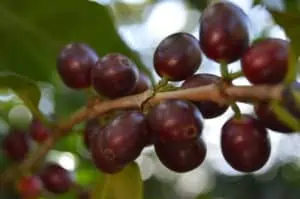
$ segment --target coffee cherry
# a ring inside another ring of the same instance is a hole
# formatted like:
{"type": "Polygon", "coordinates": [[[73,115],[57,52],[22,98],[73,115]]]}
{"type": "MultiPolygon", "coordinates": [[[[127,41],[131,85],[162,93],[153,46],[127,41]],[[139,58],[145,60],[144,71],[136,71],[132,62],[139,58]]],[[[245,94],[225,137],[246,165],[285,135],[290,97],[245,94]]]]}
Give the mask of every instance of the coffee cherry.
{"type": "Polygon", "coordinates": [[[31,124],[30,127],[29,132],[32,139],[39,143],[43,143],[49,136],[50,131],[49,130],[46,126],[42,124],[39,120],[35,119],[34,119],[31,124]]]}
{"type": "Polygon", "coordinates": [[[91,197],[91,195],[89,191],[88,190],[85,190],[81,191],[78,195],[78,199],[90,199],[91,197]]]}
{"type": "Polygon", "coordinates": [[[282,93],[283,98],[282,103],[285,108],[295,117],[298,119],[300,119],[300,102],[299,104],[300,98],[299,94],[300,92],[300,82],[295,81],[291,83],[287,85],[286,85],[282,93]]]}
{"type": "Polygon", "coordinates": [[[91,83],[90,77],[91,69],[99,58],[95,51],[85,44],[81,43],[70,43],[63,48],[60,53],[57,60],[57,69],[60,76],[63,82],[69,87],[75,89],[79,89],[88,88],[91,83]]]}
{"type": "Polygon", "coordinates": [[[243,114],[240,119],[233,117],[228,120],[223,126],[221,132],[221,145],[222,153],[225,159],[229,164],[233,168],[238,171],[243,172],[252,172],[258,170],[263,167],[268,160],[270,156],[271,147],[270,142],[267,131],[261,123],[256,119],[249,115],[243,114]]]}
{"type": "Polygon", "coordinates": [[[53,163],[49,163],[43,168],[40,174],[40,177],[42,181],[44,186],[48,191],[56,194],[60,194],[65,193],[69,191],[72,185],[73,181],[71,176],[69,172],[62,167],[57,164],[53,163]]]}
{"type": "Polygon", "coordinates": [[[204,160],[206,156],[207,149],[205,144],[200,137],[199,139],[197,139],[182,143],[170,143],[156,142],[155,145],[155,151],[159,159],[162,163],[164,165],[169,169],[176,172],[185,172],[190,171],[196,168],[201,165],[204,160]]]}
{"type": "Polygon", "coordinates": [[[273,38],[262,40],[252,45],[245,53],[241,61],[242,67],[243,72],[246,78],[253,84],[276,84],[282,82],[282,81],[287,73],[288,69],[288,60],[289,42],[285,40],[273,38]]]}
{"type": "Polygon", "coordinates": [[[140,72],[139,75],[139,77],[135,87],[130,93],[131,95],[136,94],[141,93],[151,88],[152,86],[151,80],[150,80],[148,76],[147,76],[142,72],[140,72]]]}
{"type": "Polygon", "coordinates": [[[206,8],[202,13],[200,21],[200,31],[199,35],[200,45],[202,50],[207,57],[217,62],[223,62],[230,63],[236,61],[241,58],[241,57],[248,47],[249,43],[248,22],[248,18],[241,8],[232,3],[228,2],[220,2],[212,5],[206,8]]]}
{"type": "Polygon", "coordinates": [[[146,119],[142,113],[137,111],[129,111],[117,117],[104,127],[100,132],[101,133],[96,134],[92,142],[91,150],[93,159],[97,167],[104,172],[109,173],[114,173],[118,171],[123,168],[126,164],[135,160],[140,154],[145,145],[148,138],[149,137],[148,132],[146,119]]]}
{"type": "Polygon", "coordinates": [[[100,132],[101,126],[98,120],[96,119],[91,119],[86,122],[86,125],[83,133],[83,137],[85,146],[89,149],[91,146],[92,139],[94,139],[94,135],[100,132]]]}
{"type": "MultiPolygon", "coordinates": [[[[186,79],[182,85],[182,88],[186,89],[187,88],[191,88],[213,84],[218,84],[221,82],[221,78],[215,75],[211,74],[196,74],[186,79]]],[[[228,110],[228,105],[220,105],[217,103],[210,101],[202,101],[200,102],[194,102],[194,104],[198,107],[202,114],[204,118],[208,119],[217,117],[221,115],[228,110]]]]}
{"type": "Polygon", "coordinates": [[[19,130],[12,130],[11,132],[4,137],[2,145],[4,151],[7,156],[11,159],[15,161],[22,161],[27,155],[29,151],[30,147],[30,141],[28,136],[27,133],[18,131],[19,130]]]}
{"type": "Polygon", "coordinates": [[[100,60],[92,69],[91,77],[93,86],[97,92],[111,98],[115,98],[127,95],[133,90],[136,85],[138,78],[138,72],[137,67],[130,59],[125,56],[121,54],[116,53],[112,53],[107,55],[100,60]]]}
{"type": "Polygon", "coordinates": [[[170,35],[160,42],[154,54],[154,67],[159,76],[163,77],[167,77],[171,81],[179,81],[183,80],[192,75],[197,71],[200,66],[202,59],[201,50],[197,39],[193,36],[187,33],[180,33],[182,32],[170,35]]]}
{"type": "Polygon", "coordinates": [[[129,111],[115,118],[111,123],[107,125],[103,132],[104,137],[106,142],[107,149],[111,149],[115,153],[116,157],[115,158],[120,162],[126,163],[135,160],[140,154],[143,148],[148,141],[149,137],[148,125],[145,117],[142,112],[136,111],[129,111]],[[123,132],[126,130],[126,133],[123,132]]]}
{"type": "Polygon", "coordinates": [[[201,112],[197,108],[196,106],[191,103],[187,101],[176,99],[171,99],[163,101],[155,106],[150,111],[148,115],[148,123],[155,140],[160,140],[161,142],[178,141],[183,141],[192,140],[197,138],[201,135],[203,127],[202,116],[201,112]]]}
{"type": "Polygon", "coordinates": [[[278,132],[285,133],[292,133],[293,131],[294,130],[290,128],[279,120],[274,112],[272,111],[271,106],[270,106],[266,103],[260,103],[255,106],[255,112],[260,121],[265,127],[278,132]]]}
{"type": "Polygon", "coordinates": [[[111,151],[106,149],[105,146],[103,139],[103,136],[98,136],[101,134],[98,134],[97,138],[94,139],[91,146],[91,152],[94,164],[101,172],[112,174],[116,173],[122,170],[126,165],[117,161],[114,156],[114,155],[111,151]]]}
{"type": "Polygon", "coordinates": [[[18,182],[17,187],[17,189],[23,199],[36,199],[40,196],[42,189],[42,183],[39,177],[35,176],[24,176],[26,177],[22,177],[18,182]]]}

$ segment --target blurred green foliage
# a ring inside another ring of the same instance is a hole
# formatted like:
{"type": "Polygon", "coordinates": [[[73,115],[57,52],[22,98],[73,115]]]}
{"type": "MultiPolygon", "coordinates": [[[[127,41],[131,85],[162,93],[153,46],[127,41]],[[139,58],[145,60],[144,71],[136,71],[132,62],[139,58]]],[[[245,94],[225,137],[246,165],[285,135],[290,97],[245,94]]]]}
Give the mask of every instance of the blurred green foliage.
{"type": "Polygon", "coordinates": [[[131,163],[118,173],[113,175],[106,174],[104,178],[104,184],[101,182],[100,186],[103,186],[101,193],[99,190],[98,194],[99,194],[97,198],[102,199],[142,199],[143,197],[143,183],[142,181],[140,172],[139,167],[136,163],[131,163]]]}
{"type": "Polygon", "coordinates": [[[200,10],[201,10],[205,9],[208,4],[209,0],[200,0],[202,1],[196,0],[189,0],[190,5],[200,10]]]}
{"type": "Polygon", "coordinates": [[[8,88],[13,90],[14,92],[23,102],[32,112],[35,116],[36,117],[40,119],[41,121],[45,122],[48,121],[44,119],[44,117],[39,110],[39,102],[41,97],[41,93],[39,88],[37,84],[32,80],[26,77],[13,73],[7,73],[3,72],[5,73],[0,73],[0,89],[6,89],[8,88]]]}
{"type": "Polygon", "coordinates": [[[47,0],[43,1],[32,0],[16,2],[17,1],[4,0],[0,2],[0,41],[1,45],[0,52],[0,70],[13,72],[30,78],[36,81],[42,81],[52,83],[56,88],[55,96],[56,108],[58,117],[65,116],[85,103],[84,94],[66,88],[58,77],[56,70],[56,58],[59,51],[63,46],[70,42],[82,42],[86,43],[96,50],[101,57],[110,52],[119,52],[128,56],[133,59],[141,70],[149,74],[149,72],[143,64],[137,54],[131,50],[119,36],[112,17],[109,8],[96,3],[83,0],[55,0],[51,1],[47,0]]]}
{"type": "Polygon", "coordinates": [[[108,7],[103,6],[93,2],[78,0],[51,0],[40,1],[34,0],[22,1],[18,2],[7,0],[0,1],[0,41],[1,45],[0,62],[0,69],[12,71],[39,81],[55,82],[56,72],[56,57],[60,49],[66,44],[70,42],[82,42],[86,43],[95,49],[101,57],[110,52],[118,52],[123,53],[135,60],[140,68],[144,66],[136,54],[130,50],[128,46],[123,42],[117,32],[108,7]]]}

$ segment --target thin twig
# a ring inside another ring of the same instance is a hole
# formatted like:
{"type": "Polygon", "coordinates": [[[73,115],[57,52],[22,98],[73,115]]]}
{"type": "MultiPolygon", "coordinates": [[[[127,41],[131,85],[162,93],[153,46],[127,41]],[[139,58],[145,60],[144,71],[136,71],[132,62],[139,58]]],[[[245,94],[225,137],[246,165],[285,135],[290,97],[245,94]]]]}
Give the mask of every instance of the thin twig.
{"type": "Polygon", "coordinates": [[[58,124],[53,130],[52,136],[31,155],[20,164],[10,167],[0,175],[0,189],[5,184],[15,179],[18,175],[26,173],[31,170],[34,165],[42,159],[58,140],[69,132],[73,126],[86,120],[111,111],[120,109],[131,108],[140,108],[146,100],[147,106],[152,106],[163,100],[170,99],[182,99],[195,101],[210,100],[222,104],[230,103],[233,100],[243,102],[250,102],[274,99],[275,100],[280,100],[283,87],[282,85],[269,86],[265,85],[257,86],[228,86],[221,92],[217,85],[208,85],[199,87],[166,92],[161,92],[154,95],[151,89],[140,94],[124,97],[113,100],[101,101],[95,100],[95,103],[87,105],[71,115],[69,119],[58,124]]]}

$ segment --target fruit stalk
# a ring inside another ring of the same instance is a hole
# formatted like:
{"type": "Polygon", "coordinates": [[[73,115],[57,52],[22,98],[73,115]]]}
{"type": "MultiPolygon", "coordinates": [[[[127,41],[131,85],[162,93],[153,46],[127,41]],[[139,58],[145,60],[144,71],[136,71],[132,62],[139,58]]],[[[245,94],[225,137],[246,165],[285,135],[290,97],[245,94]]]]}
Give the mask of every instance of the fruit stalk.
{"type": "Polygon", "coordinates": [[[19,175],[26,173],[32,169],[36,163],[38,163],[47,153],[58,140],[69,132],[72,128],[75,125],[86,120],[94,118],[110,111],[128,108],[141,108],[145,101],[148,106],[152,106],[166,99],[182,99],[196,101],[210,100],[220,104],[228,104],[233,100],[243,102],[248,102],[270,100],[281,100],[281,94],[283,89],[283,85],[267,86],[268,85],[250,86],[227,86],[221,91],[219,87],[214,84],[210,84],[210,85],[172,91],[156,93],[153,97],[153,90],[148,90],[139,94],[119,98],[112,100],[103,101],[95,99],[93,103],[89,103],[74,113],[66,120],[58,123],[54,129],[50,137],[38,148],[36,152],[31,155],[20,164],[11,167],[5,171],[0,176],[0,188],[3,188],[3,185],[15,179],[19,175]]]}

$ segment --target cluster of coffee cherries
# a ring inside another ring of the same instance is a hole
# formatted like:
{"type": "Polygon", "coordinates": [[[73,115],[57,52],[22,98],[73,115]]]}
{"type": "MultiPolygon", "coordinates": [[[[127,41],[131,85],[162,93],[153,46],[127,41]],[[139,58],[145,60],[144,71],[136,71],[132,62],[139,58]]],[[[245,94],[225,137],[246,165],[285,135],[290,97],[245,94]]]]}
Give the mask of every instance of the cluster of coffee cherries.
{"type": "MultiPolygon", "coordinates": [[[[53,162],[45,162],[38,170],[35,174],[27,174],[18,179],[16,186],[17,190],[22,198],[27,199],[35,199],[39,197],[44,190],[50,193],[55,194],[60,194],[65,193],[72,189],[73,186],[77,186],[74,181],[72,175],[69,171],[62,167],[58,164],[53,162]]],[[[2,148],[6,156],[12,161],[16,163],[20,163],[31,154],[30,152],[34,150],[36,144],[44,144],[51,135],[50,129],[43,124],[37,119],[33,119],[29,127],[28,132],[26,132],[23,130],[16,129],[12,129],[4,138],[2,142],[2,148]]],[[[83,187],[82,190],[78,190],[78,199],[88,199],[88,193],[83,187]]]]}
{"type": "MultiPolygon", "coordinates": [[[[197,73],[202,63],[203,55],[216,62],[229,64],[240,60],[244,76],[253,84],[265,84],[272,85],[281,83],[288,71],[288,57],[289,43],[283,39],[267,38],[251,43],[249,36],[247,15],[237,6],[228,2],[221,2],[210,5],[202,13],[200,23],[199,40],[189,33],[180,32],[169,35],[161,41],[155,51],[153,58],[154,69],[161,78],[166,79],[170,82],[183,82],[179,88],[185,89],[213,84],[220,85],[225,82],[232,84],[228,79],[213,74],[197,73]]],[[[146,112],[141,110],[126,110],[106,124],[101,126],[98,121],[89,121],[85,133],[85,139],[97,168],[106,173],[115,173],[120,171],[129,163],[135,160],[146,146],[153,145],[159,160],[169,169],[176,172],[186,172],[194,169],[204,162],[207,151],[206,145],[202,138],[204,124],[204,120],[218,117],[228,110],[229,105],[216,103],[212,101],[203,101],[197,102],[180,99],[167,99],[149,108],[146,112]]],[[[91,85],[97,92],[110,98],[121,97],[144,91],[152,87],[143,81],[146,77],[140,78],[134,63],[122,54],[109,54],[96,61],[94,52],[78,44],[71,44],[64,49],[58,66],[62,79],[70,86],[82,85],[78,80],[86,80],[85,86],[91,85]],[[92,60],[96,63],[88,64],[82,61],[92,60]],[[136,92],[135,87],[144,87],[136,92]]],[[[256,116],[240,113],[234,115],[223,124],[221,131],[221,148],[224,159],[236,170],[242,172],[253,172],[263,167],[270,157],[271,147],[267,129],[288,133],[294,131],[279,120],[267,102],[254,103],[256,116]]]]}
{"type": "MultiPolygon", "coordinates": [[[[88,120],[83,133],[83,139],[96,167],[104,173],[114,174],[120,171],[139,156],[144,148],[148,146],[153,146],[160,161],[170,170],[181,173],[195,169],[204,162],[207,152],[206,145],[202,138],[205,120],[219,117],[228,110],[229,104],[221,104],[211,101],[190,101],[182,99],[170,99],[161,101],[145,110],[135,109],[123,109],[112,119],[103,123],[101,117],[88,120]]],[[[208,6],[202,13],[200,20],[199,40],[189,33],[181,32],[172,34],[162,40],[156,49],[153,58],[154,69],[159,76],[169,82],[182,82],[180,89],[186,89],[214,84],[221,85],[225,82],[232,84],[231,80],[213,74],[203,73],[195,73],[199,70],[204,55],[215,62],[229,64],[240,60],[243,74],[254,85],[263,84],[272,85],[282,83],[288,70],[289,42],[285,40],[273,38],[266,38],[251,43],[249,37],[247,15],[233,3],[225,2],[220,2],[208,6]]],[[[130,58],[120,53],[110,53],[100,58],[92,48],[86,44],[80,43],[70,43],[61,50],[57,60],[57,70],[64,84],[70,88],[78,90],[92,88],[100,95],[108,98],[108,100],[141,93],[149,89],[157,90],[158,85],[153,85],[147,75],[140,71],[130,58]]],[[[279,120],[271,108],[268,101],[253,103],[255,116],[243,113],[235,114],[224,123],[221,129],[221,149],[224,158],[233,169],[247,173],[261,169],[269,159],[271,147],[267,129],[285,133],[293,133],[292,129],[279,120]]],[[[72,185],[72,179],[66,170],[57,165],[48,164],[37,177],[25,177],[21,186],[24,193],[29,192],[28,184],[34,184],[36,188],[42,185],[49,191],[55,193],[62,193],[68,191],[72,185]]],[[[14,132],[7,135],[3,143],[3,148],[8,156],[18,161],[22,160],[29,149],[27,134],[14,132]]],[[[283,103],[294,116],[300,117],[299,111],[291,106],[295,103],[291,90],[295,87],[300,88],[299,83],[294,83],[285,92],[286,97],[283,103]]],[[[30,131],[33,138],[38,142],[42,142],[48,137],[48,133],[38,121],[34,121],[30,131]]]]}

